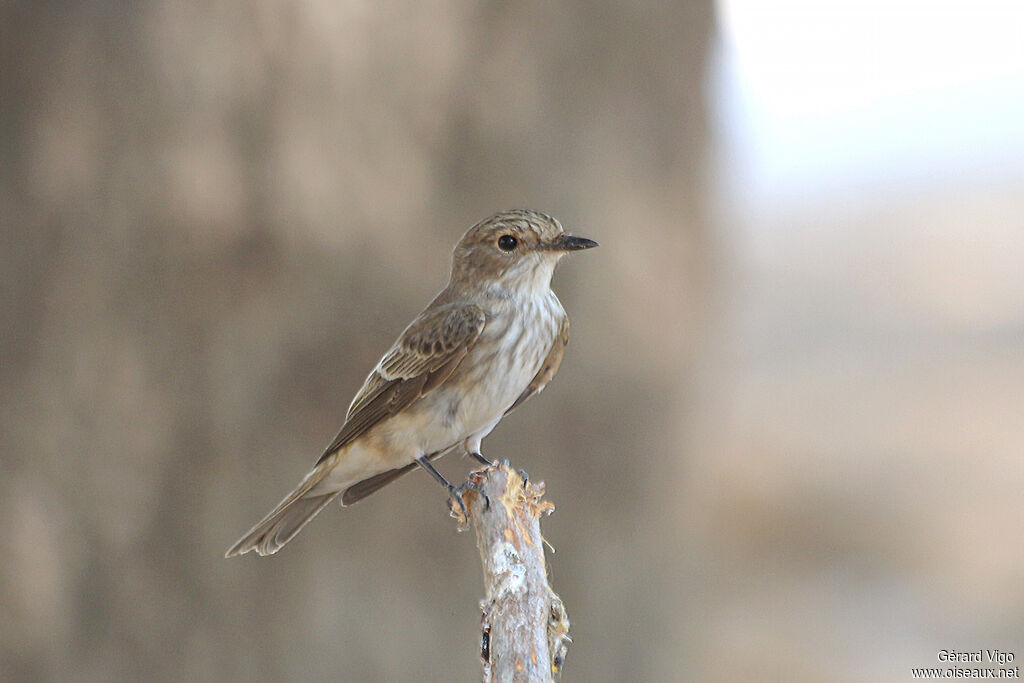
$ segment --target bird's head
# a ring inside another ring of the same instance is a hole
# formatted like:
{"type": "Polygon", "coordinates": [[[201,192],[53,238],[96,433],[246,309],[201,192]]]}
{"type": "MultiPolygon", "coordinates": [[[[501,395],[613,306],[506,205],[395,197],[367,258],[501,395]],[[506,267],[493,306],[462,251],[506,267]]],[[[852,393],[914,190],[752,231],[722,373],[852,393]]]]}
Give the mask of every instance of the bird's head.
{"type": "Polygon", "coordinates": [[[481,287],[498,294],[525,295],[542,294],[548,290],[556,264],[566,253],[598,246],[596,241],[566,234],[557,220],[540,212],[525,210],[512,210],[498,213],[476,224],[465,233],[454,249],[451,284],[458,287],[481,287]]]}

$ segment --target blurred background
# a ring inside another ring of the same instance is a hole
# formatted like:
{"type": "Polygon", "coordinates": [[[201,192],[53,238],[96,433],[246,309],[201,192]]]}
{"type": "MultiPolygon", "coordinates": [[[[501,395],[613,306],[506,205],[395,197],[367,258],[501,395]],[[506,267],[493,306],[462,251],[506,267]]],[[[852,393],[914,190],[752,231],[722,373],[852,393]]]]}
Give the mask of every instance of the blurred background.
{"type": "MultiPolygon", "coordinates": [[[[557,510],[545,523],[553,587],[564,597],[574,628],[564,681],[906,681],[942,649],[1024,651],[1024,62],[1019,1],[833,0],[507,3],[326,1],[62,2],[13,0],[0,5],[0,198],[3,361],[0,366],[0,680],[478,680],[480,572],[472,535],[456,533],[441,489],[417,472],[350,509],[329,508],[277,557],[223,560],[223,551],[299,481],[337,431],[351,397],[386,346],[446,281],[451,247],[469,225],[501,208],[536,207],[603,246],[563,262],[554,285],[573,321],[573,338],[559,375],[546,391],[502,423],[484,445],[544,482],[557,510]]],[[[452,457],[440,469],[460,480],[473,463],[452,457]]]]}

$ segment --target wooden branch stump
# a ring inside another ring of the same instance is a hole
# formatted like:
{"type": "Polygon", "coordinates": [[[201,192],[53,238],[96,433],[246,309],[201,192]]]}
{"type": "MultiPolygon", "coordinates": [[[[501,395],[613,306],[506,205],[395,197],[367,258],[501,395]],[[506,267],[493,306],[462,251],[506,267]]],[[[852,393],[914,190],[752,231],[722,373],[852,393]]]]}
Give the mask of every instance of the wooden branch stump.
{"type": "Polygon", "coordinates": [[[544,484],[525,483],[520,474],[502,463],[471,474],[470,480],[484,495],[468,488],[463,497],[475,533],[483,568],[486,597],[481,601],[482,617],[481,655],[483,662],[483,679],[485,683],[547,683],[560,671],[570,643],[568,618],[564,605],[548,584],[543,543],[539,523],[540,514],[548,514],[555,508],[550,502],[542,501],[544,484]]]}

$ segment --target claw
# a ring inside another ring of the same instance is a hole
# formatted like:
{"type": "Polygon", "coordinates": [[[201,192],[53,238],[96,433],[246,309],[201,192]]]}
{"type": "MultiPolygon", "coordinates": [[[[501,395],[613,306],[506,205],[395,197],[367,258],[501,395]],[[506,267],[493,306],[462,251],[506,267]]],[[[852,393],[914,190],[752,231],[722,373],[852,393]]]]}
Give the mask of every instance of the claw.
{"type": "Polygon", "coordinates": [[[457,517],[468,521],[469,517],[468,510],[463,500],[464,493],[468,490],[472,490],[482,496],[485,502],[485,509],[489,510],[490,506],[489,497],[484,493],[483,489],[471,481],[467,481],[457,487],[449,485],[449,508],[454,516],[456,512],[455,506],[457,502],[460,513],[457,517]]]}
{"type": "Polygon", "coordinates": [[[469,517],[468,511],[462,498],[459,488],[449,485],[449,511],[458,519],[468,521],[469,517]],[[456,502],[461,513],[457,515],[455,506],[456,502]]]}
{"type": "Polygon", "coordinates": [[[461,501],[461,495],[467,490],[472,490],[481,496],[482,496],[485,502],[485,509],[489,510],[490,506],[489,498],[480,486],[471,480],[468,480],[459,486],[457,490],[459,493],[461,501]]]}

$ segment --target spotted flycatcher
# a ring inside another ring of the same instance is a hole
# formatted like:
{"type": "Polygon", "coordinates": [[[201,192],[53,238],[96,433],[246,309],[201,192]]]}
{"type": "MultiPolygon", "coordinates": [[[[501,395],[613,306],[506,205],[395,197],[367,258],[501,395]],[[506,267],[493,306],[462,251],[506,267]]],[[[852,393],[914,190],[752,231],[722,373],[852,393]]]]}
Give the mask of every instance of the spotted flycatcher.
{"type": "Polygon", "coordinates": [[[403,332],[371,372],[351,404],[340,432],[296,489],[225,553],[228,557],[254,550],[261,555],[273,554],[298,533],[309,520],[340,494],[342,506],[354,503],[420,465],[454,492],[454,488],[432,467],[431,460],[459,446],[481,462],[488,463],[480,453],[481,441],[505,415],[542,390],[558,369],[568,340],[569,321],[550,284],[557,262],[568,252],[598,246],[595,241],[565,234],[558,221],[537,211],[515,210],[495,214],[470,228],[455,247],[449,283],[403,332]]]}

